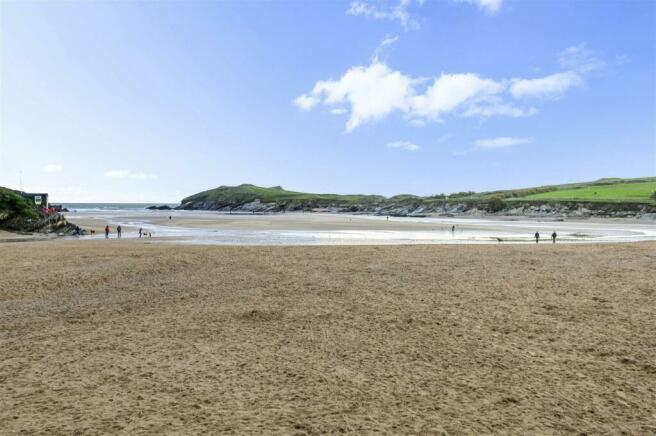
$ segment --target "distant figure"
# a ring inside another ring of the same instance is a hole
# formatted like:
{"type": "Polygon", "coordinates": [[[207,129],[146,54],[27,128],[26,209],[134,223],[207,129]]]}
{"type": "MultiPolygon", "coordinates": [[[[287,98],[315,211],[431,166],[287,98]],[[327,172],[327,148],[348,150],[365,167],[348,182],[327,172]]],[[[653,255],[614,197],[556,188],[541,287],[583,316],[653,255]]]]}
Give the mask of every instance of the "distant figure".
{"type": "Polygon", "coordinates": [[[148,235],[149,239],[150,238],[152,237],[152,233],[149,232],[148,235]]]}
{"type": "Polygon", "coordinates": [[[119,226],[117,226],[117,235],[118,239],[121,239],[122,235],[122,228],[119,224],[119,226]]]}
{"type": "Polygon", "coordinates": [[[386,218],[387,221],[389,221],[389,215],[387,215],[386,218]]]}
{"type": "Polygon", "coordinates": [[[109,239],[110,228],[107,224],[104,230],[105,230],[105,238],[108,239],[109,239]]]}
{"type": "Polygon", "coordinates": [[[172,216],[169,216],[169,220],[172,220],[172,216]]]}
{"type": "Polygon", "coordinates": [[[540,242],[539,241],[540,236],[539,232],[536,232],[534,236],[536,241],[536,244],[540,242]]]}
{"type": "Polygon", "coordinates": [[[78,235],[79,236],[81,232],[80,228],[81,227],[77,226],[75,228],[75,235],[78,235]]]}
{"type": "Polygon", "coordinates": [[[95,235],[95,231],[94,229],[90,229],[89,231],[91,235],[95,235]]]}
{"type": "Polygon", "coordinates": [[[455,231],[455,225],[452,225],[451,232],[454,233],[455,231]]]}
{"type": "Polygon", "coordinates": [[[557,233],[554,231],[551,236],[553,244],[555,244],[556,243],[557,233]]]}
{"type": "Polygon", "coordinates": [[[139,228],[139,232],[138,232],[139,234],[139,238],[141,238],[143,234],[143,228],[139,228]]]}

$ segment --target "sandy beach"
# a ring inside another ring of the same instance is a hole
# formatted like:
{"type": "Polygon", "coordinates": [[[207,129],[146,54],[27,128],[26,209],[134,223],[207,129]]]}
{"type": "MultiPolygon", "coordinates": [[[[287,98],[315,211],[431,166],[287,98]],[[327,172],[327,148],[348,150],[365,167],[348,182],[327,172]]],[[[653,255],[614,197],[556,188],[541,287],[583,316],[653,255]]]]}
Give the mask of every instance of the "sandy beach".
{"type": "Polygon", "coordinates": [[[363,247],[256,247],[176,246],[128,240],[7,243],[0,245],[0,428],[3,434],[152,434],[173,433],[306,434],[339,433],[435,434],[440,433],[591,434],[608,433],[647,434],[656,432],[656,243],[554,245],[454,245],[363,247]]]}

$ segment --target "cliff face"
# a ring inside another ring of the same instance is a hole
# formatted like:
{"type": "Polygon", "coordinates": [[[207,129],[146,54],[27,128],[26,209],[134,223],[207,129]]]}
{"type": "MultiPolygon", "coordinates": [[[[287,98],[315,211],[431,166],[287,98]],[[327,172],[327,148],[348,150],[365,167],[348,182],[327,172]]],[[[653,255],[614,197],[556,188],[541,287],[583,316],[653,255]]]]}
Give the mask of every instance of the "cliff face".
{"type": "Polygon", "coordinates": [[[243,203],[239,202],[232,203],[223,201],[199,200],[184,202],[178,209],[197,210],[211,210],[229,213],[258,213],[302,211],[309,212],[352,213],[397,216],[425,216],[429,215],[452,216],[505,216],[528,217],[604,217],[656,219],[656,206],[639,203],[564,202],[526,202],[516,201],[499,203],[490,201],[455,201],[418,199],[396,199],[392,198],[378,201],[357,203],[359,202],[318,200],[289,200],[264,202],[259,199],[243,203]]]}
{"type": "Polygon", "coordinates": [[[427,197],[411,195],[399,195],[388,198],[377,195],[355,195],[315,194],[285,190],[279,186],[265,188],[253,185],[224,186],[199,193],[183,199],[178,209],[197,210],[211,210],[233,213],[258,213],[296,211],[374,214],[378,215],[407,216],[439,215],[446,216],[480,216],[487,215],[541,217],[635,217],[656,218],[656,202],[646,198],[641,201],[633,201],[630,197],[617,195],[608,201],[601,201],[601,197],[590,201],[581,198],[569,200],[530,198],[536,194],[564,194],[573,193],[578,196],[589,195],[594,197],[610,188],[615,192],[635,193],[636,182],[642,193],[650,193],[656,178],[637,179],[604,179],[594,182],[490,192],[486,193],[464,192],[448,195],[443,194],[427,197]]]}

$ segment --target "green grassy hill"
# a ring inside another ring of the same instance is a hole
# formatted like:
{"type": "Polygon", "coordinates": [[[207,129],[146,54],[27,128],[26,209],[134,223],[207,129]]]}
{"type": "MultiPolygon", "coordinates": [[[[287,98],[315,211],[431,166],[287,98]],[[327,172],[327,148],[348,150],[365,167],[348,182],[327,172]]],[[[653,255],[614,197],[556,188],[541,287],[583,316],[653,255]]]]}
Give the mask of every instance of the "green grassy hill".
{"type": "Polygon", "coordinates": [[[182,200],[182,204],[195,201],[210,201],[229,204],[242,204],[254,201],[257,199],[264,203],[292,201],[302,202],[305,201],[336,201],[350,203],[364,203],[384,200],[386,197],[371,195],[349,195],[327,194],[318,194],[288,191],[279,186],[273,187],[260,187],[250,184],[243,184],[238,186],[223,186],[193,195],[182,200]]]}
{"type": "Polygon", "coordinates": [[[0,186],[0,227],[10,227],[18,221],[23,220],[35,219],[39,217],[39,214],[32,202],[28,201],[12,190],[0,186]]]}

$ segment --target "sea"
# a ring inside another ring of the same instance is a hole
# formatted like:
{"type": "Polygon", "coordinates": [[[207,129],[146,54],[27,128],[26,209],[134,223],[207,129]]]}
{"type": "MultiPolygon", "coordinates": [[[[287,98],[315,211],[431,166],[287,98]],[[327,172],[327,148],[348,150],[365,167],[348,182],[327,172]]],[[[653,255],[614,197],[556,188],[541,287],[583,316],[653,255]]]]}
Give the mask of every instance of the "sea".
{"type": "Polygon", "coordinates": [[[179,205],[179,203],[62,203],[60,204],[71,212],[78,211],[128,211],[143,210],[150,206],[154,205],[159,206],[166,205],[173,208],[179,205]]]}

